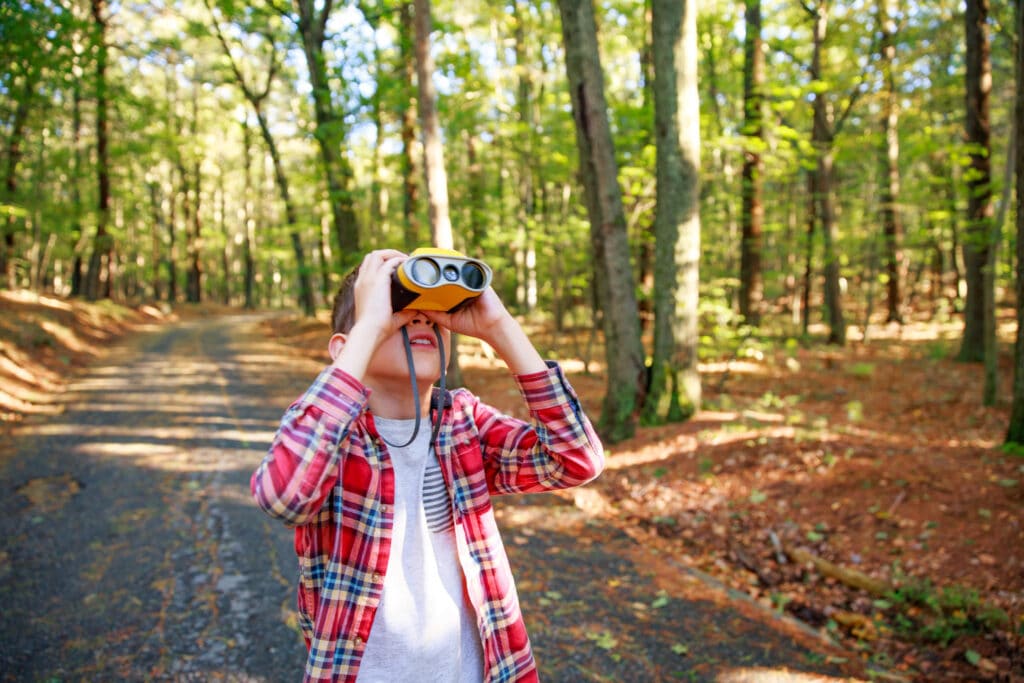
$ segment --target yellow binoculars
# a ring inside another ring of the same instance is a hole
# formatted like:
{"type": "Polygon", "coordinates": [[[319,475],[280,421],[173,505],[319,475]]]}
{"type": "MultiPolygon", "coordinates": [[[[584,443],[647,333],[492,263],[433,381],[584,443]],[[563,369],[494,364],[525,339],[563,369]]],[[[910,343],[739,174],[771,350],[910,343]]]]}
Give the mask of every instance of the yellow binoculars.
{"type": "Polygon", "coordinates": [[[394,312],[407,309],[453,312],[470,303],[482,294],[490,284],[493,276],[490,267],[483,262],[466,256],[457,251],[438,248],[418,248],[393,273],[391,292],[394,312]]]}

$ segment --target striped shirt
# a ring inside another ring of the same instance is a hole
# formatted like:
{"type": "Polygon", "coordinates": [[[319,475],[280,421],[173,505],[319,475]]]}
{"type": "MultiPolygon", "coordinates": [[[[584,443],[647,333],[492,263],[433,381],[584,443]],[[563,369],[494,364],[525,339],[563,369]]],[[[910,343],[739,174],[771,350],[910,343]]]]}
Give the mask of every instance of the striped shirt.
{"type": "MultiPolygon", "coordinates": [[[[390,550],[393,524],[394,476],[390,456],[366,407],[370,389],[344,371],[328,367],[286,413],[268,453],[251,479],[255,501],[269,514],[295,527],[295,545],[300,567],[298,598],[300,621],[308,649],[304,681],[355,681],[382,590],[390,550]]],[[[551,362],[547,371],[515,377],[532,416],[529,423],[505,416],[462,388],[451,393],[451,407],[445,410],[435,446],[449,504],[467,594],[477,617],[484,654],[484,683],[502,683],[537,680],[536,668],[505,550],[501,542],[490,499],[495,494],[540,492],[584,484],[598,475],[604,462],[602,446],[560,368],[551,362]]]]}

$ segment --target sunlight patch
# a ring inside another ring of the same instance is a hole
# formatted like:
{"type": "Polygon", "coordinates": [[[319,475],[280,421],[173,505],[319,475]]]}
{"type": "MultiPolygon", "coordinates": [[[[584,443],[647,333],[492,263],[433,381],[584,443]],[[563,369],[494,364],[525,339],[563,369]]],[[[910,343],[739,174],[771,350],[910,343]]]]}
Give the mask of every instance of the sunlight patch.
{"type": "Polygon", "coordinates": [[[742,668],[734,669],[718,675],[715,679],[716,683],[822,683],[842,681],[851,682],[859,682],[864,679],[844,677],[835,677],[818,674],[812,674],[800,672],[794,672],[782,669],[757,667],[759,668],[742,668]]]}

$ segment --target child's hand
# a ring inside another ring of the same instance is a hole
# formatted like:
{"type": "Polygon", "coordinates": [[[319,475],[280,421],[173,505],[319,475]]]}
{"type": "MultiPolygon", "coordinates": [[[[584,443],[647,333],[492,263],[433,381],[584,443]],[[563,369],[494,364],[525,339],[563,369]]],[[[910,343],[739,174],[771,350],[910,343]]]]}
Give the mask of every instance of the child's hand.
{"type": "Polygon", "coordinates": [[[430,311],[423,312],[431,321],[456,333],[478,338],[491,346],[506,363],[513,373],[524,374],[544,371],[547,367],[517,321],[507,310],[498,296],[492,288],[488,288],[480,297],[465,308],[452,314],[430,311]]]}
{"type": "Polygon", "coordinates": [[[492,288],[488,287],[477,299],[458,311],[451,313],[436,311],[422,311],[433,322],[456,333],[474,337],[490,343],[493,337],[504,324],[514,320],[492,288]]]}
{"type": "Polygon", "coordinates": [[[396,316],[392,310],[391,297],[391,285],[392,275],[401,263],[407,258],[406,254],[396,250],[378,250],[366,254],[359,268],[359,273],[354,286],[355,312],[355,325],[359,325],[362,330],[371,331],[381,342],[410,321],[415,313],[408,311],[400,311],[396,316]]]}

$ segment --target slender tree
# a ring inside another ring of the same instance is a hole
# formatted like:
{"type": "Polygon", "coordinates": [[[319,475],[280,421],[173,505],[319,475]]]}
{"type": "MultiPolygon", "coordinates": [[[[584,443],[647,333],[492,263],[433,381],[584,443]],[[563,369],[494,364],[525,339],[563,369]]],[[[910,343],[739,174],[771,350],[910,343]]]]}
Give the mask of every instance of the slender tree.
{"type": "Polygon", "coordinates": [[[109,297],[111,290],[111,276],[113,272],[113,240],[108,231],[111,201],[108,104],[107,63],[108,58],[107,33],[107,6],[105,0],[92,0],[90,5],[92,14],[96,55],[94,76],[95,80],[96,115],[95,126],[96,133],[97,195],[97,226],[85,280],[84,295],[91,300],[109,297]]]}
{"type": "Polygon", "coordinates": [[[646,384],[646,372],[637,316],[637,306],[618,170],[608,117],[595,19],[591,0],[559,0],[567,74],[576,134],[580,171],[590,225],[595,274],[595,295],[603,314],[607,367],[607,387],[599,427],[608,440],[614,442],[629,437],[635,430],[636,415],[643,402],[643,388],[646,384]]]}
{"type": "Polygon", "coordinates": [[[272,36],[264,35],[265,41],[269,54],[264,87],[258,90],[249,84],[233,54],[210,2],[207,0],[207,7],[210,12],[215,32],[231,68],[236,83],[253,109],[262,138],[273,163],[274,173],[279,195],[285,207],[286,221],[298,272],[298,297],[305,313],[310,316],[315,315],[315,306],[312,281],[298,224],[298,214],[293,201],[287,176],[276,141],[273,136],[263,108],[263,103],[269,95],[279,64],[276,48],[272,36]]]}
{"type": "Polygon", "coordinates": [[[900,208],[900,193],[899,98],[894,69],[896,50],[897,29],[894,0],[878,0],[878,23],[881,30],[881,68],[884,85],[882,118],[885,142],[885,179],[882,184],[882,205],[888,311],[887,322],[902,322],[901,279],[903,229],[900,208]]]}
{"type": "Polygon", "coordinates": [[[342,113],[337,110],[330,80],[338,78],[338,73],[329,74],[324,48],[327,37],[327,28],[333,8],[333,0],[294,0],[297,21],[288,11],[281,12],[284,17],[295,22],[301,41],[309,74],[316,123],[315,136],[320,151],[327,183],[334,227],[338,243],[340,264],[345,269],[361,258],[359,228],[352,195],[353,171],[344,151],[347,128],[342,113]]]}
{"type": "Polygon", "coordinates": [[[742,176],[742,230],[739,303],[741,316],[753,324],[758,324],[762,313],[763,295],[762,252],[764,212],[762,197],[764,163],[761,152],[764,147],[763,113],[764,103],[765,58],[760,0],[745,0],[744,81],[744,118],[743,133],[745,140],[742,176]]]}
{"type": "Polygon", "coordinates": [[[959,358],[964,361],[980,361],[984,360],[986,300],[995,294],[989,292],[990,281],[986,281],[985,270],[989,257],[990,224],[992,219],[990,98],[992,73],[988,28],[989,0],[967,0],[965,16],[966,72],[966,139],[970,161],[966,181],[968,193],[967,224],[962,246],[966,275],[967,292],[964,304],[964,329],[959,358]]]}
{"type": "Polygon", "coordinates": [[[436,94],[433,82],[434,64],[430,51],[430,35],[432,28],[430,0],[414,0],[415,47],[419,113],[424,151],[424,165],[428,204],[428,212],[433,246],[451,249],[454,244],[449,209],[447,177],[445,166],[443,144],[436,104],[436,94]]]}
{"type": "Polygon", "coordinates": [[[645,420],[663,415],[670,420],[684,420],[700,408],[701,390],[698,369],[698,269],[700,257],[699,175],[700,163],[700,126],[697,75],[697,0],[653,0],[652,5],[657,195],[655,222],[654,312],[655,320],[651,383],[644,407],[645,420]],[[660,406],[667,393],[667,407],[660,406]]]}
{"type": "Polygon", "coordinates": [[[1017,131],[1014,150],[1016,158],[1016,309],[1017,327],[1014,360],[1013,396],[1009,425],[1006,438],[1007,442],[1024,445],[1024,133],[1020,130],[1024,115],[1024,0],[1016,0],[1016,36],[1017,34],[1015,117],[1017,131]]]}
{"type": "MultiPolygon", "coordinates": [[[[846,340],[846,327],[841,300],[839,255],[836,246],[838,231],[835,209],[835,152],[834,148],[835,132],[833,108],[825,89],[819,87],[814,89],[812,140],[816,153],[815,184],[815,201],[823,239],[824,276],[824,297],[830,332],[828,340],[831,344],[844,345],[846,340]]],[[[812,78],[819,83],[824,83],[826,65],[826,41],[830,7],[829,0],[819,0],[815,6],[805,5],[813,20],[813,56],[811,70],[812,78]]]]}

